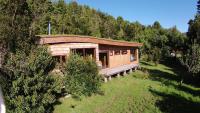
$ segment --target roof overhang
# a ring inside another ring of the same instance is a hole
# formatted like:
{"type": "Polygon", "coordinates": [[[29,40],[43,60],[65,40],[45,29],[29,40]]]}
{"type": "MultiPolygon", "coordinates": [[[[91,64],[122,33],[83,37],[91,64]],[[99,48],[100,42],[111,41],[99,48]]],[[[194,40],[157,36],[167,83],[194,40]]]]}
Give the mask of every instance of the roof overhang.
{"type": "Polygon", "coordinates": [[[39,37],[38,44],[49,44],[66,43],[91,43],[107,45],[121,46],[136,47],[141,47],[143,44],[142,43],[132,42],[123,41],[107,39],[103,38],[98,38],[89,36],[85,36],[69,35],[40,35],[36,36],[39,37]]]}

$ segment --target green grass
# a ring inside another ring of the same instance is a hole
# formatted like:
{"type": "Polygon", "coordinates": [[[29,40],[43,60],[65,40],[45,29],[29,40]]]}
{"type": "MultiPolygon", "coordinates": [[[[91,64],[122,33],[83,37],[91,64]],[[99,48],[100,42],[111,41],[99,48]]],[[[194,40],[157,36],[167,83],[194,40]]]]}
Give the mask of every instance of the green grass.
{"type": "Polygon", "coordinates": [[[147,74],[141,71],[137,71],[124,77],[119,78],[115,78],[108,82],[103,84],[102,87],[103,94],[97,94],[90,97],[81,97],[81,100],[77,100],[72,98],[61,98],[58,103],[55,107],[54,113],[167,113],[199,113],[200,109],[200,89],[190,85],[184,84],[180,87],[178,82],[181,78],[177,75],[182,73],[182,70],[176,71],[178,70],[171,67],[161,64],[155,67],[152,63],[142,62],[142,67],[147,70],[147,74]]]}

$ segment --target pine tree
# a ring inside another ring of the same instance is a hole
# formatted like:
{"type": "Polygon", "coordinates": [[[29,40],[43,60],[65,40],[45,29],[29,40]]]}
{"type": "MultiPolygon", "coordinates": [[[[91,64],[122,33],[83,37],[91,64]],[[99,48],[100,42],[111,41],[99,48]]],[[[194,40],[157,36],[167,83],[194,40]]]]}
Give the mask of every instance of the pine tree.
{"type": "Polygon", "coordinates": [[[197,5],[197,11],[199,15],[200,13],[200,0],[198,0],[197,5]]]}

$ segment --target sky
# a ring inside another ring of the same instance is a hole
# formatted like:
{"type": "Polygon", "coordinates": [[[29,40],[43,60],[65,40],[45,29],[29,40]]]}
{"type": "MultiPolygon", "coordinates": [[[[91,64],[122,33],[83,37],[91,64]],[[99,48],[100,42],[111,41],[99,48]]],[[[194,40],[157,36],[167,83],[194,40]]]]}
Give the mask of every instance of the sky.
{"type": "MultiPolygon", "coordinates": [[[[186,32],[188,29],[188,22],[189,20],[194,18],[194,16],[196,13],[196,6],[197,0],[76,0],[79,4],[86,5],[90,6],[90,7],[111,15],[115,17],[121,16],[126,20],[130,21],[131,22],[139,21],[141,24],[146,25],[152,25],[155,21],[159,21],[161,25],[165,28],[169,28],[175,26],[182,32],[186,32]]],[[[70,0],[65,0],[68,1],[70,0]]]]}

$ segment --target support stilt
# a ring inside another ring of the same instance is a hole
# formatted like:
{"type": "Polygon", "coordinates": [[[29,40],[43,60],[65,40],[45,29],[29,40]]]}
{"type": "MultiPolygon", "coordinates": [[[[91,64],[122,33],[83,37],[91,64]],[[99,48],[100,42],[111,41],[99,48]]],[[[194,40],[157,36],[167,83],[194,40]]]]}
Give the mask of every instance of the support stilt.
{"type": "Polygon", "coordinates": [[[120,78],[120,73],[118,73],[117,76],[117,78],[120,78]]]}
{"type": "Polygon", "coordinates": [[[104,82],[106,83],[108,81],[106,77],[104,77],[104,82]]]}
{"type": "Polygon", "coordinates": [[[123,73],[124,76],[127,74],[125,70],[123,73]]]}
{"type": "Polygon", "coordinates": [[[133,72],[132,67],[129,72],[132,73],[133,72]]]}
{"type": "Polygon", "coordinates": [[[108,78],[109,82],[112,78],[110,75],[108,78]]]}

